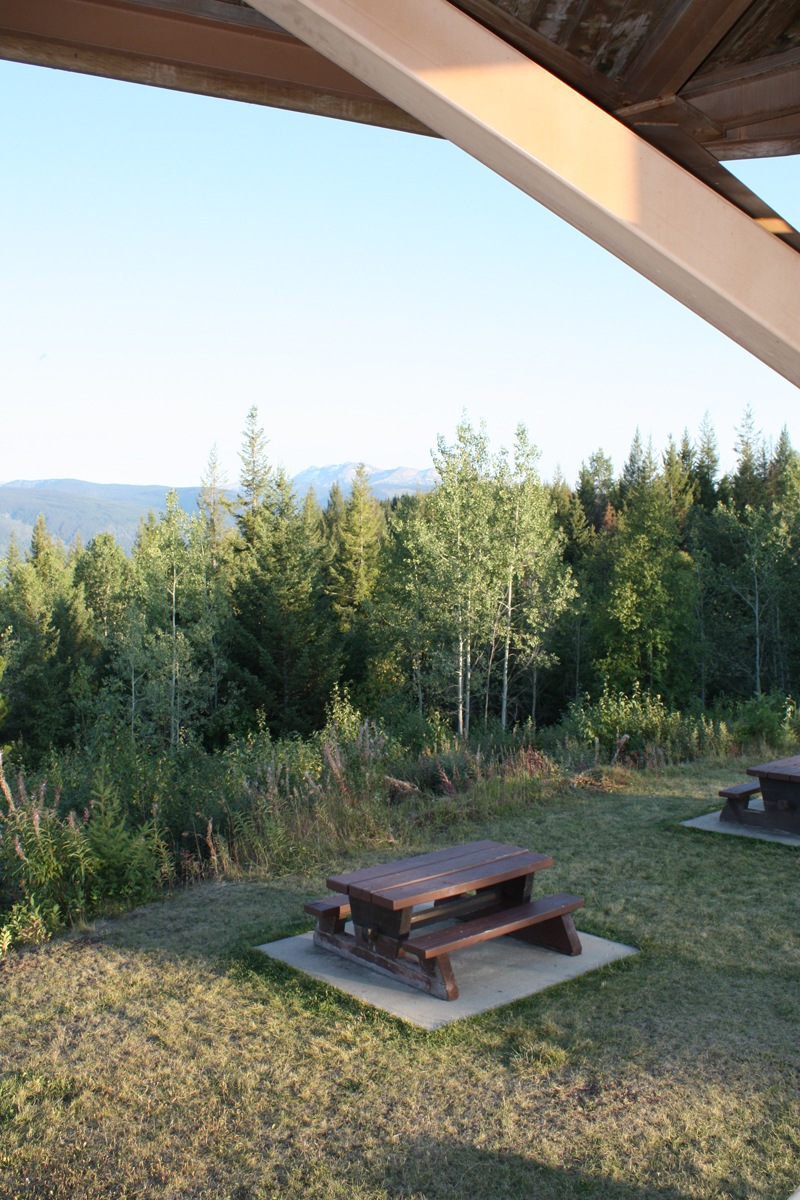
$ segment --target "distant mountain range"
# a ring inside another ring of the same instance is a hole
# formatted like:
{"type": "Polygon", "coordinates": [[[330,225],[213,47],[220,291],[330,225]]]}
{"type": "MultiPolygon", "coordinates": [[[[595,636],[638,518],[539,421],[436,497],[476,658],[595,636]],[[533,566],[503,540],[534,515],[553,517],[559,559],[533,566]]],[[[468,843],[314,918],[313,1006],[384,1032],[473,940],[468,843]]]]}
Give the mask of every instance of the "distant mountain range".
{"type": "MultiPolygon", "coordinates": [[[[436,483],[437,475],[432,467],[424,470],[402,467],[386,470],[365,464],[370,476],[370,485],[377,499],[390,499],[394,496],[417,491],[430,491],[436,483]]],[[[320,503],[324,504],[332,485],[337,481],[345,494],[349,491],[359,464],[355,461],[321,467],[310,467],[293,477],[293,482],[299,495],[303,496],[310,487],[314,490],[320,503]]]]}
{"type": "MultiPolygon", "coordinates": [[[[73,479],[49,479],[45,480],[14,480],[0,485],[0,554],[5,554],[13,531],[21,547],[28,547],[37,515],[43,512],[50,531],[70,544],[78,532],[85,543],[98,532],[111,531],[127,553],[132,548],[139,522],[151,509],[158,513],[164,510],[168,487],[152,485],[99,484],[73,479]]],[[[386,471],[368,465],[374,494],[380,499],[418,490],[429,491],[437,481],[433,468],[420,471],[402,467],[386,471]]],[[[311,487],[323,506],[333,482],[338,482],[346,494],[350,489],[358,464],[349,462],[321,467],[310,467],[292,478],[298,495],[303,496],[311,487]]],[[[200,487],[175,488],[182,508],[188,513],[196,511],[200,487]]],[[[236,490],[227,492],[232,501],[236,496],[236,490]]]]}

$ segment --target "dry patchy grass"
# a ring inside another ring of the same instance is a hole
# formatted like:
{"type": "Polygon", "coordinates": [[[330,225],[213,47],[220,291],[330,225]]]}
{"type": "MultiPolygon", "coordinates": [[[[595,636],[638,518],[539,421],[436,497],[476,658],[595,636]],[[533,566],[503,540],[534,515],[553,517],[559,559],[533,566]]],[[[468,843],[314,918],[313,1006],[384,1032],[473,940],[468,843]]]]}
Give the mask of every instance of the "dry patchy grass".
{"type": "MultiPolygon", "coordinates": [[[[789,848],[683,829],[680,820],[714,806],[713,796],[732,770],[695,767],[636,777],[622,794],[573,793],[481,825],[461,825],[441,841],[498,835],[554,854],[548,887],[586,895],[583,928],[639,944],[642,954],[492,1013],[429,1034],[409,1028],[246,948],[301,927],[303,898],[324,890],[320,879],[204,885],[67,939],[9,958],[0,968],[0,1194],[4,1197],[183,1197],[473,1200],[500,1197],[690,1200],[709,1198],[783,1200],[800,1181],[800,985],[799,853],[789,848]]],[[[428,847],[397,845],[396,855],[428,847]]]]}

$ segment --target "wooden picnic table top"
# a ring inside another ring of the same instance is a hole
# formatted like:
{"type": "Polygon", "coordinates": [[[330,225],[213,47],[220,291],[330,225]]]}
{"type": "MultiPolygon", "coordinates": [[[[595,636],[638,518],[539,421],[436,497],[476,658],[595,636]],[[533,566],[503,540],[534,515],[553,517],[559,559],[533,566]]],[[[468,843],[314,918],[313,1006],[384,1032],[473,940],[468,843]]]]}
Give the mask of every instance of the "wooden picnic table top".
{"type": "Polygon", "coordinates": [[[800,783],[800,755],[796,755],[787,758],[748,768],[746,774],[775,780],[800,783]]]}
{"type": "Polygon", "coordinates": [[[456,896],[528,875],[552,865],[552,858],[546,855],[534,854],[521,847],[485,840],[441,850],[407,859],[379,865],[327,878],[327,886],[333,891],[346,894],[353,900],[366,902],[394,912],[423,903],[456,896]]]}

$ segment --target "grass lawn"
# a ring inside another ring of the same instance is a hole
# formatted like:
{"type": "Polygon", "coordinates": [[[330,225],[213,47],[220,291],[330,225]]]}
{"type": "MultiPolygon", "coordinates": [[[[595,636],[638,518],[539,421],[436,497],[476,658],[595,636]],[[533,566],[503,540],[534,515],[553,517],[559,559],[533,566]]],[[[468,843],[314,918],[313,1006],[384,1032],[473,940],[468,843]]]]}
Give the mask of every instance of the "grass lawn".
{"type": "MultiPolygon", "coordinates": [[[[573,792],[480,825],[463,823],[438,836],[439,845],[490,836],[554,855],[545,887],[586,896],[577,927],[639,946],[641,954],[491,1013],[426,1034],[295,973],[248,947],[308,927],[301,903],[325,892],[322,879],[208,884],[0,962],[0,1197],[345,1197],[349,1200],[598,1197],[613,1199],[786,1198],[800,1183],[800,851],[791,847],[685,829],[678,822],[716,806],[712,799],[742,768],[699,766],[638,775],[621,794],[573,792]]],[[[421,840],[371,854],[377,860],[431,849],[435,843],[421,840]]]]}

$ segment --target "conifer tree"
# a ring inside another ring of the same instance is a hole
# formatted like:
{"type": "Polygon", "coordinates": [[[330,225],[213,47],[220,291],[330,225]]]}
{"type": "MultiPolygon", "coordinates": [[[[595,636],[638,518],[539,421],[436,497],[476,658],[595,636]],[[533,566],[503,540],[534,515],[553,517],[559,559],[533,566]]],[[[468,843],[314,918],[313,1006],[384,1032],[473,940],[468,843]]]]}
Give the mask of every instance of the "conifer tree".
{"type": "Polygon", "coordinates": [[[692,443],[689,432],[688,427],[684,427],[679,452],[679,457],[683,469],[689,478],[691,479],[695,464],[695,449],[692,443]]]}
{"type": "Polygon", "coordinates": [[[344,630],[348,629],[356,613],[363,610],[364,604],[372,597],[377,579],[380,544],[384,529],[383,514],[375,499],[369,484],[369,475],[364,463],[359,463],[353,480],[351,493],[344,505],[344,515],[339,528],[339,544],[331,569],[331,592],[335,611],[339,614],[344,630]]]}
{"type": "Polygon", "coordinates": [[[69,563],[62,542],[50,536],[44,516],[40,514],[35,524],[30,545],[22,562],[16,554],[7,568],[7,582],[0,590],[0,653],[6,663],[4,685],[10,707],[4,733],[12,740],[23,738],[33,754],[41,754],[50,744],[63,745],[70,736],[72,721],[70,687],[83,659],[91,661],[94,649],[91,633],[91,621],[83,600],[83,588],[75,585],[73,565],[69,563]]]}
{"type": "Polygon", "coordinates": [[[643,485],[648,485],[655,477],[657,473],[657,466],[652,444],[652,437],[648,438],[647,447],[644,446],[639,428],[637,425],[628,458],[623,469],[619,484],[619,492],[620,500],[624,503],[635,489],[643,485]]]}
{"type": "Polygon", "coordinates": [[[334,562],[338,554],[341,540],[341,529],[344,521],[345,511],[345,502],[341,487],[338,480],[334,480],[330,490],[326,506],[322,513],[322,528],[328,566],[334,562]]]}
{"type": "Polygon", "coordinates": [[[612,460],[600,449],[589,456],[588,466],[582,462],[577,492],[578,497],[588,521],[598,529],[606,508],[614,492],[614,476],[612,460]]]}
{"type": "Polygon", "coordinates": [[[16,532],[12,529],[6,554],[5,561],[5,565],[6,581],[10,579],[15,569],[22,562],[22,555],[16,535],[16,532]]]}
{"type": "Polygon", "coordinates": [[[769,500],[774,501],[783,498],[786,493],[789,474],[797,466],[800,459],[792,444],[787,426],[784,424],[777,443],[769,460],[767,471],[767,480],[768,484],[767,493],[769,500]]]}
{"type": "Polygon", "coordinates": [[[710,417],[710,413],[706,410],[699,429],[698,443],[693,470],[693,476],[697,492],[698,503],[708,510],[712,510],[717,504],[717,480],[719,465],[718,441],[710,417]]]}
{"type": "Polygon", "coordinates": [[[735,447],[737,458],[737,468],[731,483],[732,498],[737,509],[740,513],[748,506],[758,509],[765,500],[768,463],[765,444],[761,431],[756,430],[752,407],[748,405],[745,410],[741,425],[736,429],[737,436],[735,447]]]}
{"type": "Polygon", "coordinates": [[[250,539],[240,545],[235,558],[231,601],[235,625],[231,655],[234,682],[253,713],[259,709],[278,733],[308,733],[324,721],[324,707],[339,673],[338,656],[331,640],[331,624],[325,606],[321,587],[322,551],[319,536],[307,536],[313,527],[309,503],[299,508],[287,473],[279,467],[274,480],[272,506],[259,510],[250,539]]]}
{"type": "Polygon", "coordinates": [[[227,518],[230,512],[230,504],[225,495],[225,489],[228,481],[220,463],[216,442],[210,452],[206,468],[201,480],[202,485],[198,500],[198,506],[205,520],[211,557],[212,569],[216,570],[221,558],[227,518]]]}
{"type": "Polygon", "coordinates": [[[679,451],[672,436],[670,434],[667,448],[662,457],[663,466],[662,475],[662,480],[668,496],[678,518],[679,522],[683,522],[692,503],[693,491],[690,475],[690,468],[685,467],[685,455],[679,451]]]}
{"type": "Polygon", "coordinates": [[[240,482],[241,491],[238,497],[238,504],[251,512],[268,498],[273,472],[266,456],[266,447],[268,443],[263,430],[258,424],[258,408],[254,404],[247,413],[242,445],[239,456],[242,463],[240,482]]]}

